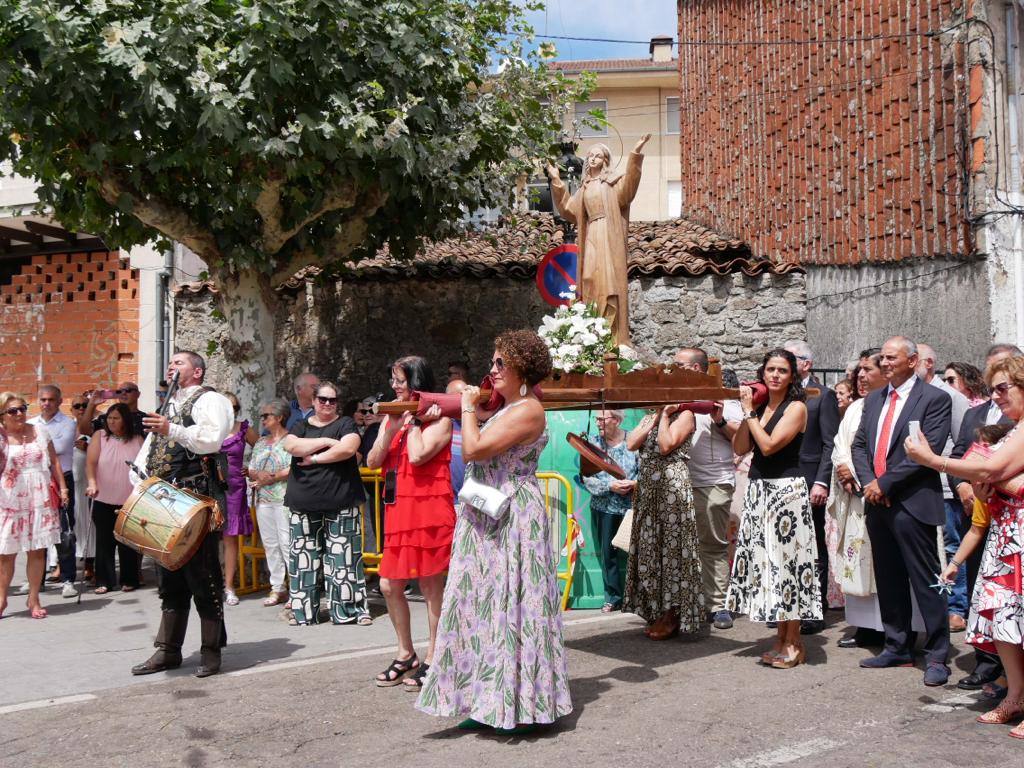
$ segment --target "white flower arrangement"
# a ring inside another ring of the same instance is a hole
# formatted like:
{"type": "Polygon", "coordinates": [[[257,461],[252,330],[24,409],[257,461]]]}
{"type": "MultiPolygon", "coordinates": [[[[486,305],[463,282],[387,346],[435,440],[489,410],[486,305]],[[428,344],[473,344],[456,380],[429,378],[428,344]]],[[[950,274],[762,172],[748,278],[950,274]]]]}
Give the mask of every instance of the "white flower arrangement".
{"type": "Polygon", "coordinates": [[[580,373],[592,375],[603,375],[605,356],[611,352],[618,352],[620,357],[619,364],[620,372],[627,372],[641,366],[627,346],[619,349],[614,345],[610,327],[606,319],[598,315],[595,305],[575,300],[575,286],[570,286],[570,293],[561,295],[571,303],[558,307],[554,315],[545,316],[537,332],[547,345],[551,354],[554,369],[566,373],[580,373]]]}

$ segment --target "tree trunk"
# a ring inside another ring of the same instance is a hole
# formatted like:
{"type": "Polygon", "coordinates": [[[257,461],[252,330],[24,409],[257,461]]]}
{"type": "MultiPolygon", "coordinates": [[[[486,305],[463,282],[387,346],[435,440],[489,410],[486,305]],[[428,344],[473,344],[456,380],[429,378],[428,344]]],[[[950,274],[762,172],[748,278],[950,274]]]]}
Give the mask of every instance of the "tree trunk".
{"type": "Polygon", "coordinates": [[[218,275],[217,302],[227,324],[219,352],[228,366],[228,377],[241,406],[240,419],[248,418],[255,428],[259,428],[258,409],[260,404],[276,396],[276,387],[274,344],[276,324],[275,312],[277,301],[268,276],[251,270],[238,273],[218,275]]]}

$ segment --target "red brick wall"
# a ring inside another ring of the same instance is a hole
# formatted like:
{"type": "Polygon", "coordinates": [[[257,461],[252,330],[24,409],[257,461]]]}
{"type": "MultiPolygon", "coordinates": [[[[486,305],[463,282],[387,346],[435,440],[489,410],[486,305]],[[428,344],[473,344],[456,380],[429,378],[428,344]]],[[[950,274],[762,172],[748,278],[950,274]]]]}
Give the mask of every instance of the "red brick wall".
{"type": "Polygon", "coordinates": [[[0,346],[5,352],[0,358],[0,389],[15,391],[34,400],[38,383],[54,383],[63,390],[66,412],[72,395],[97,385],[108,387],[124,380],[136,380],[138,371],[139,285],[137,270],[129,269],[119,251],[32,256],[31,262],[14,275],[10,283],[0,286],[0,346]]]}
{"type": "Polygon", "coordinates": [[[681,144],[684,215],[715,230],[745,239],[757,255],[812,264],[850,264],[971,253],[963,211],[966,99],[962,46],[945,38],[907,37],[851,41],[860,38],[937,30],[957,22],[961,4],[952,0],[758,0],[680,0],[681,144]],[[824,40],[843,41],[809,44],[763,45],[685,45],[686,41],[824,40]]]}

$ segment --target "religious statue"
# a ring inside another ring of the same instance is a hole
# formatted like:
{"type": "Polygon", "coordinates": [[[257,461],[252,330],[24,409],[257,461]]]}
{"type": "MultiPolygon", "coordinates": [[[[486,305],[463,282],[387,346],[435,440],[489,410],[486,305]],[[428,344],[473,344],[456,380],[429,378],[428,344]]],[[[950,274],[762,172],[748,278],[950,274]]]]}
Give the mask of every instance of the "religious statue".
{"type": "Polygon", "coordinates": [[[571,197],[555,166],[549,163],[546,170],[550,178],[554,201],[562,217],[578,228],[577,288],[579,300],[596,305],[598,313],[608,321],[615,344],[629,345],[628,283],[627,278],[627,240],[630,205],[637,191],[641,177],[644,147],[651,135],[646,133],[637,143],[629,156],[624,172],[615,173],[610,169],[611,153],[605,144],[596,144],[587,153],[581,186],[571,197]]]}

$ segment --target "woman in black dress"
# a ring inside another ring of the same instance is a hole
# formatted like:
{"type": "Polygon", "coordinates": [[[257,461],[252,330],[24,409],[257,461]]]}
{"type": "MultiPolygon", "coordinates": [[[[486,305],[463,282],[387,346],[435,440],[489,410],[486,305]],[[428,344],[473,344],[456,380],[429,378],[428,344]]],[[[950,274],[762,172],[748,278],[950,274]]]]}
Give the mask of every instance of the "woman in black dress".
{"type": "Polygon", "coordinates": [[[757,379],[767,387],[768,401],[755,410],[751,387],[739,388],[744,418],[733,439],[734,450],[739,456],[753,450],[727,601],[728,610],[746,613],[753,622],[778,622],[778,633],[772,649],[761,657],[762,663],[785,670],[804,662],[805,653],[800,633],[800,620],[822,620],[822,606],[816,571],[817,550],[808,489],[799,467],[799,452],[807,420],[806,397],[796,373],[796,360],[793,354],[780,348],[766,353],[757,379]]]}

